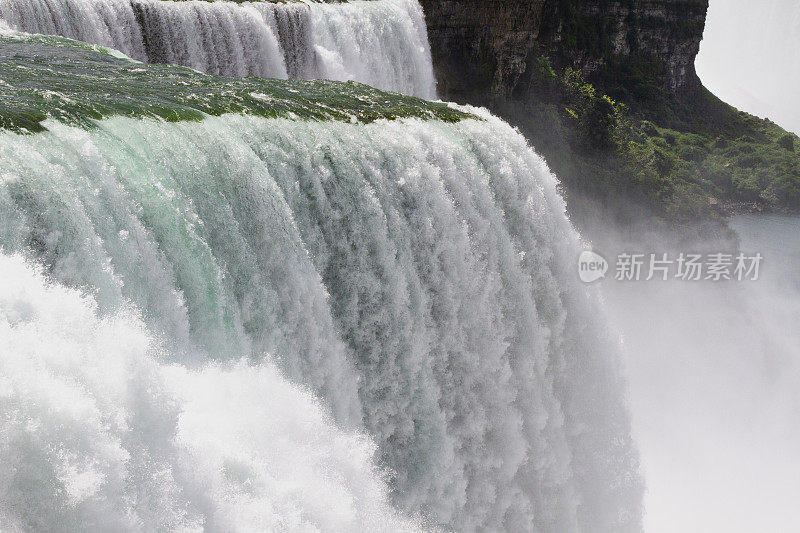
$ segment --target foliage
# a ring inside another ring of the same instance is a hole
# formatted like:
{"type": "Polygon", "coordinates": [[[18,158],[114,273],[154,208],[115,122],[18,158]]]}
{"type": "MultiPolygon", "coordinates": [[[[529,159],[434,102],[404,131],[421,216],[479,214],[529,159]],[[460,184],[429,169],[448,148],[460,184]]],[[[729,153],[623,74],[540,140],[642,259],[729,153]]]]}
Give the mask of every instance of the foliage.
{"type": "Polygon", "coordinates": [[[234,78],[206,75],[189,68],[164,65],[146,65],[117,55],[106,49],[58,37],[44,36],[0,36],[0,127],[21,133],[39,132],[47,128],[41,123],[49,118],[85,127],[92,127],[97,120],[114,115],[157,118],[168,121],[199,120],[208,115],[243,113],[266,117],[372,122],[378,120],[417,117],[453,122],[472,116],[445,104],[378,90],[361,84],[326,81],[278,80],[255,78],[234,78]]]}
{"type": "Polygon", "coordinates": [[[555,71],[547,58],[541,57],[531,83],[535,100],[527,105],[525,113],[505,112],[507,116],[530,116],[519,123],[565,184],[567,195],[583,194],[609,204],[622,198],[644,206],[646,210],[669,222],[682,223],[719,218],[721,207],[755,202],[767,207],[800,209],[800,154],[794,149],[800,139],[771,122],[737,111],[704,90],[690,101],[683,101],[663,93],[650,83],[652,66],[644,62],[630,62],[609,86],[626,99],[626,105],[603,94],[578,71],[568,68],[561,73],[555,71]]]}
{"type": "Polygon", "coordinates": [[[787,133],[787,134],[782,136],[778,141],[778,145],[782,148],[789,151],[794,151],[794,143],[795,137],[792,135],[787,133]]]}

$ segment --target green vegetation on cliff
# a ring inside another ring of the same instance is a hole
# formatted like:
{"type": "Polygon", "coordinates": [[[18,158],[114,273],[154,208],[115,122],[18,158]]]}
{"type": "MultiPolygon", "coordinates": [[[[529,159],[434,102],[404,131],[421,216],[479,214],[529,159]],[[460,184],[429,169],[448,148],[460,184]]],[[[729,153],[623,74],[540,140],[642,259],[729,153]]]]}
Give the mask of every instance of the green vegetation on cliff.
{"type": "Polygon", "coordinates": [[[522,113],[500,108],[507,117],[516,113],[520,125],[565,184],[566,192],[577,206],[581,196],[607,206],[620,217],[630,216],[630,205],[640,206],[643,216],[660,218],[671,224],[696,224],[698,220],[713,220],[729,210],[755,204],[768,209],[800,209],[800,139],[772,123],[735,110],[702,89],[685,101],[664,92],[647,83],[647,71],[624,73],[624,83],[610,85],[618,88],[626,85],[628,92],[613,91],[626,100],[626,105],[600,92],[577,71],[569,68],[558,73],[546,58],[541,56],[531,85],[535,99],[525,104],[522,113]],[[613,209],[613,204],[627,204],[625,211],[613,209]],[[636,97],[630,91],[640,91],[636,97]]]}

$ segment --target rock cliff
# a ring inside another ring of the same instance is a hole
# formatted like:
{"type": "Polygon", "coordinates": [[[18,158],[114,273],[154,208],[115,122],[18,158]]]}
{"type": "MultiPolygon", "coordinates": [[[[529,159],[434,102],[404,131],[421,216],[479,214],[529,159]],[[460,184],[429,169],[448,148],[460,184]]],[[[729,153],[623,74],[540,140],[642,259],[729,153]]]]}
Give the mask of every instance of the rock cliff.
{"type": "Polygon", "coordinates": [[[685,235],[689,226],[704,235],[728,237],[723,217],[733,210],[721,206],[749,205],[762,209],[800,211],[800,139],[774,124],[740,112],[711,95],[702,85],[694,66],[704,31],[709,0],[421,0],[425,13],[440,97],[448,100],[485,106],[519,128],[560,178],[572,219],[590,238],[600,219],[626,231],[659,226],[685,235]]]}
{"type": "Polygon", "coordinates": [[[540,55],[548,56],[556,67],[580,69],[589,81],[610,94],[622,90],[629,99],[646,98],[648,91],[663,89],[674,94],[697,90],[701,86],[693,67],[702,37],[709,0],[422,0],[441,93],[443,98],[485,104],[488,98],[511,97],[524,100],[529,96],[531,67],[540,55]]]}

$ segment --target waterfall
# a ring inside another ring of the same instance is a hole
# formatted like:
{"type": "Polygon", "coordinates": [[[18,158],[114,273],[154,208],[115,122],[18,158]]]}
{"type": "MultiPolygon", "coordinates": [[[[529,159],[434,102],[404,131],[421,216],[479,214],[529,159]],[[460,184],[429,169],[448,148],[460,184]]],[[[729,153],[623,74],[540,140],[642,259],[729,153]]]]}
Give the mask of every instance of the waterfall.
{"type": "MultiPolygon", "coordinates": [[[[623,514],[634,506],[638,488],[612,349],[571,267],[579,247],[550,173],[517,133],[490,116],[453,125],[415,120],[362,126],[226,116],[196,124],[111,119],[90,132],[49,123],[50,131],[26,137],[8,133],[0,140],[2,245],[6,253],[24,253],[47,266],[47,274],[62,283],[91,290],[102,314],[130,304],[141,310],[144,322],[183,365],[202,365],[204,361],[273,358],[283,374],[320,395],[342,427],[357,427],[361,417],[379,447],[380,461],[394,472],[392,486],[397,504],[461,529],[572,530],[592,523],[591,531],[618,530],[636,517],[623,514]]],[[[3,311],[8,328],[27,307],[24,300],[3,311]]],[[[101,346],[87,357],[106,358],[101,346]]]]}
{"type": "Polygon", "coordinates": [[[518,132],[487,112],[384,93],[350,83],[223,79],[175,67],[142,65],[63,38],[13,36],[0,42],[0,126],[35,123],[41,127],[0,131],[0,464],[0,522],[22,530],[396,531],[441,527],[463,531],[635,531],[640,528],[642,491],[617,362],[617,342],[607,329],[597,294],[579,281],[575,267],[581,246],[551,172],[518,132]],[[199,110],[235,110],[210,117],[199,110]]]}
{"type": "Polygon", "coordinates": [[[411,531],[418,528],[389,507],[387,485],[372,461],[375,446],[362,434],[338,430],[310,394],[287,382],[268,361],[254,366],[242,361],[229,366],[211,365],[196,370],[165,362],[172,358],[147,330],[135,310],[123,308],[101,317],[95,299],[44,278],[39,269],[16,256],[0,255],[0,407],[2,411],[0,451],[0,521],[5,531],[386,531],[411,531]]]}
{"type": "Polygon", "coordinates": [[[178,64],[211,74],[284,78],[354,80],[380,88],[435,99],[435,84],[422,12],[417,0],[363,0],[341,3],[299,2],[275,3],[264,1],[237,3],[224,1],[116,0],[0,0],[0,19],[19,31],[62,36],[119,50],[130,57],[145,62],[178,64]]]}

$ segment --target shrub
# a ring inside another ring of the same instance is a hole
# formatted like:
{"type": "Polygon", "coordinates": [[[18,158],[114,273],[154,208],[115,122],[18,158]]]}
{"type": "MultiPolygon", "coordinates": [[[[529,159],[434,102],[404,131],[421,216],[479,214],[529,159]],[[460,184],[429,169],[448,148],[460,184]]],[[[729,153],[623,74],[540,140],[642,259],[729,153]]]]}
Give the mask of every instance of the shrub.
{"type": "Polygon", "coordinates": [[[733,180],[733,184],[735,188],[735,194],[739,199],[747,201],[753,201],[757,200],[760,194],[760,189],[756,175],[752,172],[740,171],[734,172],[733,180]]]}
{"type": "Polygon", "coordinates": [[[608,148],[612,146],[613,142],[613,131],[616,124],[616,113],[613,101],[606,97],[601,98],[593,98],[588,105],[581,124],[581,133],[584,139],[592,146],[596,148],[608,148]]]}
{"type": "Polygon", "coordinates": [[[787,133],[778,140],[778,146],[788,151],[794,151],[794,143],[795,137],[791,134],[787,133]]]}
{"type": "Polygon", "coordinates": [[[800,176],[785,174],[777,178],[772,184],[769,191],[775,196],[780,204],[796,209],[800,208],[800,176]]]}

